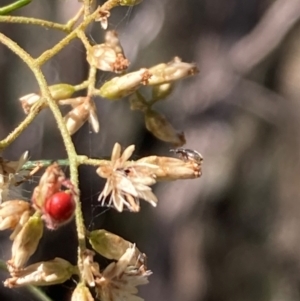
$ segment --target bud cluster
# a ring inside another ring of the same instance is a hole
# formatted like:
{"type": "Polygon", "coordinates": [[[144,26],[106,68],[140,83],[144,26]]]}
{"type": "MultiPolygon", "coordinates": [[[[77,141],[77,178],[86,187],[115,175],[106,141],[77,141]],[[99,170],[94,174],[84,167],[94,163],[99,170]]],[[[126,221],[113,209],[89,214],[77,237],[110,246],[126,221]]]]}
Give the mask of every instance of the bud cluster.
{"type": "MultiPolygon", "coordinates": [[[[12,258],[6,262],[10,276],[3,284],[9,288],[32,284],[40,286],[62,283],[79,273],[84,281],[79,283],[73,293],[72,300],[76,301],[83,300],[92,301],[93,299],[90,289],[94,290],[97,298],[106,301],[130,300],[136,298],[137,286],[146,284],[151,273],[147,268],[147,257],[132,243],[115,234],[99,228],[85,234],[93,251],[87,249],[81,255],[82,266],[75,266],[64,259],[60,258],[39,262],[26,266],[29,259],[36,251],[44,232],[44,222],[48,229],[55,230],[72,219],[76,205],[74,200],[78,194],[72,183],[66,177],[57,163],[53,163],[45,171],[41,177],[38,185],[33,192],[31,202],[19,200],[12,200],[4,202],[0,205],[0,230],[11,229],[13,231],[10,237],[12,241],[12,258]],[[94,261],[95,252],[112,261],[104,270],[100,270],[99,264],[94,261]]],[[[112,151],[111,160],[104,163],[98,167],[96,171],[99,176],[108,180],[98,199],[104,204],[108,196],[109,198],[108,205],[121,212],[126,207],[131,211],[136,212],[140,210],[139,200],[143,199],[156,207],[158,200],[150,187],[158,181],[196,178],[201,176],[202,158],[201,154],[196,151],[188,149],[178,149],[172,150],[179,158],[153,156],[145,157],[135,161],[129,160],[135,149],[134,145],[129,146],[122,153],[120,144],[116,143],[112,151]]],[[[2,164],[4,170],[13,172],[20,169],[24,159],[17,163],[1,160],[7,164],[2,164]]]]}

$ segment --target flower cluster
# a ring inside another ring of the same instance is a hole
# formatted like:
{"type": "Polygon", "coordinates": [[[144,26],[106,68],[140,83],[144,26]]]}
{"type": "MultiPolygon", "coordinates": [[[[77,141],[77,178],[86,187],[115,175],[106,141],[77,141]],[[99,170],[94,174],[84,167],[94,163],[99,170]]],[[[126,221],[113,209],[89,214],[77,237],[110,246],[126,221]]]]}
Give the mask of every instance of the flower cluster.
{"type": "Polygon", "coordinates": [[[100,166],[97,170],[98,176],[108,179],[103,190],[99,196],[99,200],[103,206],[105,201],[109,195],[108,206],[112,206],[121,212],[126,206],[130,211],[137,212],[140,210],[139,199],[143,199],[155,207],[157,203],[157,198],[152,191],[150,187],[158,181],[166,180],[191,179],[196,178],[201,176],[202,160],[202,156],[197,152],[199,158],[191,157],[183,157],[179,158],[152,156],[142,158],[136,161],[128,161],[133,153],[135,147],[132,145],[126,148],[121,155],[121,145],[116,143],[112,152],[111,161],[107,164],[100,166]]]}
{"type": "MultiPolygon", "coordinates": [[[[44,223],[48,229],[55,230],[72,219],[76,206],[75,200],[79,195],[71,181],[64,174],[58,164],[55,162],[46,169],[32,195],[31,202],[20,200],[12,200],[4,202],[0,205],[0,230],[11,229],[13,231],[10,237],[12,241],[12,258],[6,262],[11,276],[4,284],[8,287],[14,287],[32,284],[41,286],[62,283],[74,275],[81,275],[85,282],[78,285],[73,294],[72,300],[94,300],[89,289],[94,289],[97,297],[102,301],[139,300],[136,287],[147,283],[151,274],[146,265],[146,255],[136,248],[135,244],[103,229],[87,232],[86,236],[93,250],[86,249],[81,255],[82,259],[82,267],[76,266],[62,258],[56,258],[26,266],[27,261],[36,251],[44,231],[44,223]],[[95,252],[112,261],[104,270],[100,269],[98,263],[94,261],[95,252]]],[[[102,160],[96,171],[99,176],[107,180],[99,198],[102,205],[108,200],[108,205],[113,207],[120,212],[126,208],[133,212],[138,212],[140,208],[140,199],[144,199],[153,206],[157,205],[158,200],[150,187],[158,181],[200,178],[203,158],[198,152],[188,149],[177,149],[171,150],[180,157],[169,157],[149,156],[134,161],[130,159],[135,149],[134,145],[129,146],[122,153],[120,143],[115,143],[110,160],[102,160]]],[[[10,171],[13,175],[20,170],[24,160],[16,162],[2,161],[3,170],[10,171]]]]}
{"type": "MultiPolygon", "coordinates": [[[[64,25],[32,19],[33,24],[62,29],[69,33],[62,41],[36,58],[32,58],[26,51],[7,37],[0,40],[24,60],[36,76],[41,92],[28,94],[20,98],[20,103],[25,114],[29,115],[14,132],[3,141],[1,150],[14,141],[40,111],[50,107],[53,113],[62,136],[68,156],[66,165],[70,166],[70,180],[66,177],[58,163],[45,160],[34,164],[28,161],[28,152],[24,153],[18,161],[8,161],[0,158],[0,230],[11,230],[10,240],[12,240],[11,257],[7,262],[7,268],[10,275],[3,285],[10,288],[28,285],[45,286],[62,283],[73,277],[78,283],[72,295],[72,301],[94,301],[94,296],[101,301],[116,301],[143,300],[137,295],[139,285],[147,284],[151,272],[147,267],[147,256],[137,248],[135,244],[103,229],[86,230],[81,209],[77,167],[82,164],[96,166],[96,175],[107,180],[98,199],[102,206],[109,206],[120,212],[127,210],[137,213],[141,209],[140,200],[144,200],[156,208],[158,200],[152,189],[153,185],[160,181],[171,181],[183,179],[194,179],[201,176],[203,159],[200,153],[194,150],[182,148],[171,150],[176,156],[149,156],[134,160],[130,160],[136,146],[131,145],[123,150],[118,142],[114,145],[110,160],[100,159],[92,159],[77,154],[70,137],[88,121],[96,134],[100,131],[96,101],[116,101],[129,96],[131,109],[141,111],[144,116],[145,126],[155,137],[176,147],[180,147],[186,143],[184,133],[175,129],[167,117],[153,107],[156,103],[165,99],[171,94],[176,81],[198,74],[196,64],[184,62],[177,57],[167,63],[162,63],[127,72],[130,63],[125,54],[117,33],[110,30],[105,31],[104,41],[99,44],[92,43],[84,32],[93,21],[99,22],[104,30],[108,28],[112,8],[119,6],[134,6],[143,0],[107,0],[100,6],[96,7],[93,0],[79,0],[81,7],[77,14],[64,25]],[[48,86],[40,69],[43,64],[67,45],[74,39],[80,39],[85,48],[86,60],[89,67],[88,78],[79,84],[60,83],[48,86]],[[38,262],[28,265],[28,261],[38,248],[45,229],[60,231],[75,215],[78,243],[78,263],[74,265],[65,259],[53,256],[51,260],[38,262]],[[43,167],[47,167],[41,177],[39,183],[34,189],[30,201],[20,200],[8,200],[8,193],[12,185],[16,185],[30,178],[33,173],[43,167]],[[101,268],[94,258],[96,253],[109,260],[109,265],[101,268]],[[98,86],[98,71],[110,73],[107,81],[98,86]],[[63,115],[59,112],[60,106],[67,106],[68,112],[63,115]],[[26,169],[30,166],[36,166],[32,171],[26,169]],[[141,86],[146,91],[145,95],[140,90],[141,86]]],[[[18,18],[23,22],[28,18],[18,18]]]]}

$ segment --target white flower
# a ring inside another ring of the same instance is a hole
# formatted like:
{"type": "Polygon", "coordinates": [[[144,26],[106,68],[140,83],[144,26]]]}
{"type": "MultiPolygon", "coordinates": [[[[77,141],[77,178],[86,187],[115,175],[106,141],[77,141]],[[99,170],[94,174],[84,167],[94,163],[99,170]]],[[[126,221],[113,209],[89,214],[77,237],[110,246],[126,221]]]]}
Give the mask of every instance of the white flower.
{"type": "Polygon", "coordinates": [[[156,206],[157,199],[149,186],[154,184],[156,182],[153,170],[156,166],[149,164],[145,169],[145,164],[141,163],[130,162],[129,165],[127,161],[133,153],[135,147],[132,145],[126,148],[121,156],[121,148],[120,144],[116,143],[113,149],[110,163],[99,167],[96,171],[100,177],[107,178],[106,184],[98,199],[103,205],[107,196],[110,195],[108,206],[114,206],[119,212],[123,211],[124,205],[131,211],[137,212],[140,209],[139,204],[139,197],[149,202],[152,206],[156,206]]]}
{"type": "Polygon", "coordinates": [[[131,265],[132,259],[135,255],[136,251],[135,249],[135,245],[131,246],[133,247],[128,248],[122,257],[116,262],[111,263],[103,272],[101,277],[96,280],[96,293],[100,300],[105,301],[139,301],[144,300],[136,295],[138,291],[136,287],[140,285],[148,284],[148,278],[153,272],[146,270],[145,266],[141,265],[139,266],[131,265]]]}

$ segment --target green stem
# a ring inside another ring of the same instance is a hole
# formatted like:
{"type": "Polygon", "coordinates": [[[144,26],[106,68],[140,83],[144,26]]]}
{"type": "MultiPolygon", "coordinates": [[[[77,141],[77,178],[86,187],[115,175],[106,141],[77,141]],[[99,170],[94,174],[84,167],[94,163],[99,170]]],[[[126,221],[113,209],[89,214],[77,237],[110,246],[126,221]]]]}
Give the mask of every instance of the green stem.
{"type": "MultiPolygon", "coordinates": [[[[57,160],[44,160],[28,161],[22,166],[22,170],[31,170],[38,166],[47,167],[53,164],[54,161],[58,163],[59,166],[70,166],[70,164],[69,159],[59,159],[57,160]]],[[[82,165],[99,166],[108,164],[110,162],[109,157],[95,159],[91,159],[86,156],[82,155],[78,155],[77,157],[77,161],[78,165],[82,165]]]]}
{"type": "Polygon", "coordinates": [[[29,113],[23,121],[4,139],[0,141],[0,150],[3,149],[4,149],[9,146],[12,142],[16,140],[19,136],[31,123],[41,110],[42,102],[41,102],[33,107],[32,108],[29,113]]]}
{"type": "Polygon", "coordinates": [[[84,45],[86,49],[86,51],[90,51],[89,50],[91,47],[90,43],[84,32],[85,31],[79,30],[77,34],[78,38],[80,38],[80,39],[84,45]]]}
{"type": "Polygon", "coordinates": [[[79,91],[87,88],[89,83],[88,81],[85,81],[80,84],[79,84],[72,87],[76,90],[74,91],[79,91]]]}
{"type": "Polygon", "coordinates": [[[88,89],[87,97],[88,96],[92,97],[94,92],[96,81],[96,77],[97,71],[96,67],[92,66],[90,66],[88,82],[89,82],[88,89]]]}
{"type": "Polygon", "coordinates": [[[88,0],[83,0],[84,10],[84,21],[90,14],[90,7],[91,3],[90,2],[92,1],[88,0]]]}
{"type": "Polygon", "coordinates": [[[22,170],[31,170],[38,166],[47,167],[48,167],[53,164],[54,161],[58,163],[59,166],[69,166],[70,164],[68,159],[61,159],[59,160],[42,160],[32,161],[28,161],[22,166],[22,170]]]}
{"type": "Polygon", "coordinates": [[[109,0],[107,1],[102,5],[101,10],[106,11],[108,11],[117,6],[119,6],[119,0],[109,0]]]}
{"type": "Polygon", "coordinates": [[[5,15],[10,13],[18,9],[23,7],[24,6],[29,4],[33,0],[21,0],[14,2],[6,6],[0,8],[0,15],[5,15]]]}
{"type": "Polygon", "coordinates": [[[78,184],[78,169],[77,156],[76,151],[71,138],[65,124],[57,103],[53,99],[49,90],[48,85],[41,70],[32,57],[17,44],[13,41],[1,33],[0,34],[0,41],[20,57],[28,66],[34,74],[38,83],[42,96],[46,101],[52,112],[56,121],[62,137],[67,153],[70,165],[70,178],[75,188],[78,192],[74,197],[76,204],[75,216],[77,229],[78,242],[79,246],[78,263],[79,267],[83,266],[82,265],[82,254],[86,251],[85,234],[85,230],[84,221],[81,208],[81,201],[80,203],[78,184]]]}

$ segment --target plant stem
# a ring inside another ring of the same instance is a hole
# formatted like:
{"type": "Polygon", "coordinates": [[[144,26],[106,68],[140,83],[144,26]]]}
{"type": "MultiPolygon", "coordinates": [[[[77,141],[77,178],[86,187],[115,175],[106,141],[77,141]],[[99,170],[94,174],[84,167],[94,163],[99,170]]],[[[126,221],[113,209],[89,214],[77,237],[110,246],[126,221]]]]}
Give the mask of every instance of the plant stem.
{"type": "Polygon", "coordinates": [[[33,0],[18,0],[20,1],[16,1],[6,6],[2,7],[0,7],[0,15],[5,15],[10,13],[18,9],[23,7],[24,6],[29,4],[33,0]]]}
{"type": "Polygon", "coordinates": [[[67,25],[56,23],[40,19],[30,18],[18,16],[0,16],[0,22],[11,23],[30,24],[35,25],[39,25],[43,27],[48,28],[60,30],[66,32],[70,32],[71,30],[67,25]]]}
{"type": "Polygon", "coordinates": [[[84,221],[82,213],[80,200],[79,195],[78,182],[78,169],[77,156],[76,151],[69,133],[67,129],[57,103],[53,99],[49,90],[48,85],[41,70],[34,59],[16,43],[1,33],[0,34],[0,41],[20,57],[28,66],[34,74],[38,83],[42,96],[46,101],[52,112],[56,121],[62,137],[67,153],[70,165],[70,178],[75,188],[78,192],[74,197],[76,204],[75,216],[77,229],[78,242],[79,246],[78,263],[79,267],[82,266],[82,255],[86,249],[85,236],[85,230],[84,221]]]}
{"type": "Polygon", "coordinates": [[[29,113],[23,121],[4,139],[0,141],[0,150],[3,149],[4,149],[9,146],[12,142],[16,140],[19,136],[30,124],[39,113],[41,109],[42,103],[41,101],[40,103],[33,107],[32,108],[29,113]]]}
{"type": "Polygon", "coordinates": [[[75,29],[70,33],[51,49],[47,50],[43,53],[37,58],[36,59],[36,63],[41,66],[43,64],[55,55],[70,43],[73,39],[77,37],[78,33],[79,32],[85,30],[86,27],[95,19],[99,12],[98,9],[92,14],[88,16],[84,22],[83,22],[75,29]]]}
{"type": "Polygon", "coordinates": [[[53,164],[54,161],[58,163],[59,166],[69,166],[70,164],[68,159],[60,159],[58,160],[42,160],[32,161],[28,161],[22,166],[22,170],[29,170],[33,169],[38,166],[47,167],[53,164]]]}
{"type": "Polygon", "coordinates": [[[84,31],[80,30],[79,30],[77,34],[78,38],[80,38],[80,39],[84,45],[86,49],[86,51],[90,51],[88,50],[92,47],[91,46],[88,39],[85,34],[84,31]]]}

